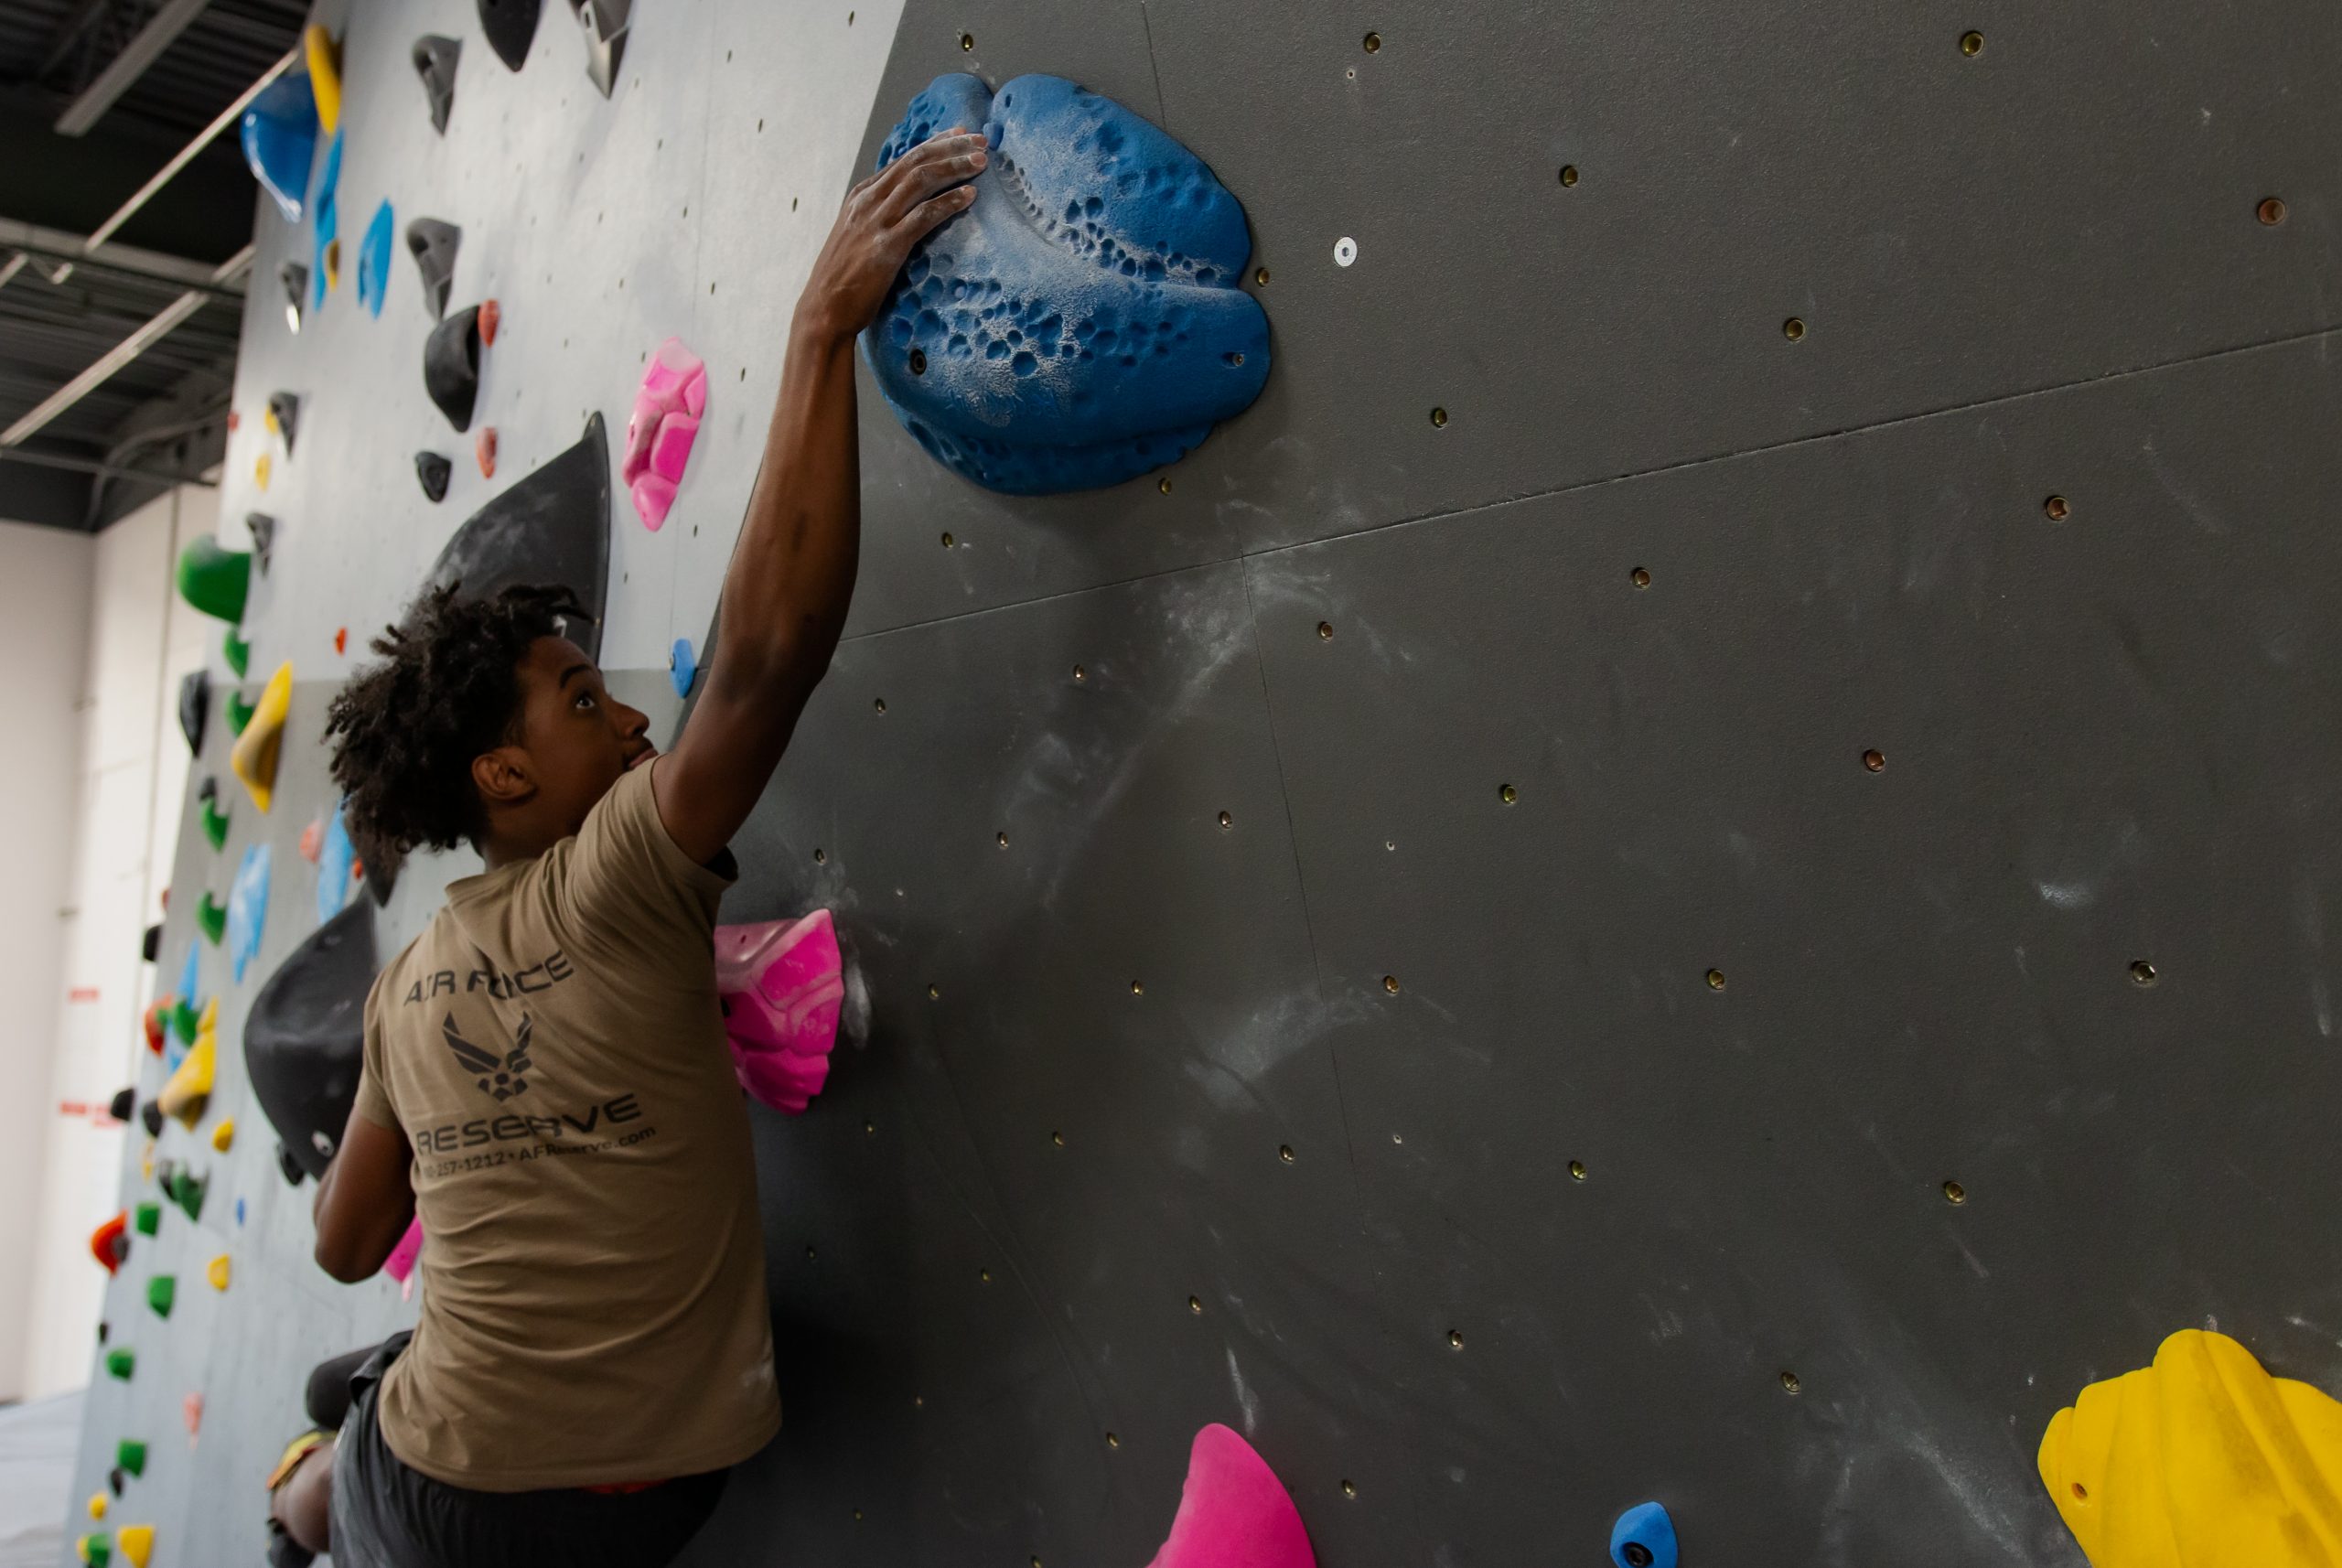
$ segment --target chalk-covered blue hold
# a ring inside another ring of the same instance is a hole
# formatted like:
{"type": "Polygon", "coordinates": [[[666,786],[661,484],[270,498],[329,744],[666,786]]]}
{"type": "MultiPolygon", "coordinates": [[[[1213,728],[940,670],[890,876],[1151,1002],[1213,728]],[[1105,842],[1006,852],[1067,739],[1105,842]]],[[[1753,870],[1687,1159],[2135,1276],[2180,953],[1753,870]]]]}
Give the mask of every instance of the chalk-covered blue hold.
{"type": "Polygon", "coordinates": [[[1664,1507],[1655,1501],[1639,1504],[1622,1514],[1614,1526],[1610,1546],[1611,1557],[1616,1568],[1678,1568],[1679,1548],[1672,1521],[1664,1507]]]}
{"type": "Polygon", "coordinates": [[[864,351],[890,408],[931,456],[974,482],[1004,494],[1043,494],[1113,485],[1178,459],[1257,397],[1269,371],[1269,328],[1261,305],[1240,286],[1251,255],[1244,211],[1204,164],[1166,134],[1123,106],[1056,76],[1015,77],[994,94],[972,74],[940,76],[916,97],[880,150],[880,168],[931,135],[957,125],[983,130],[992,149],[972,205],[916,247],[879,319],[863,337],[864,351]]]}
{"type": "Polygon", "coordinates": [[[686,639],[677,639],[671,647],[670,659],[670,671],[672,687],[679,697],[688,697],[698,671],[698,663],[691,642],[686,639]]]}
{"type": "Polygon", "coordinates": [[[257,953],[266,916],[271,876],[271,853],[265,843],[249,845],[242,860],[231,891],[227,913],[227,937],[235,981],[242,983],[250,961],[257,953]]]}
{"type": "Polygon", "coordinates": [[[360,302],[374,317],[381,317],[390,277],[394,218],[392,204],[386,199],[378,207],[362,239],[358,254],[356,285],[360,302]]]}
{"type": "Polygon", "coordinates": [[[310,81],[305,72],[278,77],[255,98],[241,118],[240,139],[245,159],[254,177],[275,200],[288,222],[301,220],[313,162],[318,124],[310,81]]]}

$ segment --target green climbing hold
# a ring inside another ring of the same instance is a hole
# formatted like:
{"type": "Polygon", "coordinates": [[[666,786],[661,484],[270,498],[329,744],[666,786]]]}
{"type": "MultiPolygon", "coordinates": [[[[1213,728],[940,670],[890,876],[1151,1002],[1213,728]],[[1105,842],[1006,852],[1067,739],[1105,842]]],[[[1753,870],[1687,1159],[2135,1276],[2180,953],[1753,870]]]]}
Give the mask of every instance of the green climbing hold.
{"type": "Polygon", "coordinates": [[[207,535],[193,542],[181,554],[177,565],[177,585],[182,597],[198,611],[234,625],[242,618],[249,586],[251,558],[248,553],[225,550],[215,538],[207,535]]]}
{"type": "Polygon", "coordinates": [[[158,1233],[161,1213],[159,1206],[151,1202],[138,1204],[134,1212],[134,1228],[143,1235],[152,1238],[158,1233]]]}
{"type": "Polygon", "coordinates": [[[172,1030],[182,1043],[190,1045],[200,1031],[200,1013],[190,998],[177,998],[172,1003],[170,1021],[172,1030]]]}
{"type": "Polygon", "coordinates": [[[207,940],[214,946],[220,944],[224,938],[227,918],[227,908],[217,901],[208,889],[200,899],[197,912],[198,923],[207,940]]]}
{"type": "Polygon", "coordinates": [[[145,1443],[133,1440],[123,1440],[117,1444],[116,1466],[134,1477],[143,1477],[146,1460],[147,1448],[145,1443]]]}
{"type": "Polygon", "coordinates": [[[257,703],[244,698],[241,693],[231,693],[227,705],[227,716],[232,734],[241,736],[257,710],[257,703]]]}
{"type": "Polygon", "coordinates": [[[199,1220],[208,1190],[208,1183],[185,1171],[176,1171],[166,1180],[166,1194],[187,1214],[190,1220],[199,1220]]]}
{"type": "Polygon", "coordinates": [[[81,1562],[89,1568],[111,1568],[112,1546],[103,1535],[91,1534],[80,1538],[75,1546],[81,1562]]]}
{"type": "Polygon", "coordinates": [[[109,1375],[120,1380],[128,1381],[133,1376],[135,1362],[134,1352],[126,1348],[108,1350],[105,1359],[105,1365],[109,1375]]]}
{"type": "Polygon", "coordinates": [[[176,1288],[174,1277],[168,1275],[156,1275],[147,1282],[146,1297],[151,1309],[160,1317],[168,1318],[175,1302],[176,1288]]]}
{"type": "Polygon", "coordinates": [[[238,636],[232,628],[226,635],[223,644],[223,655],[228,665],[240,679],[247,674],[251,657],[251,644],[238,636]]]}
{"type": "Polygon", "coordinates": [[[220,810],[215,800],[208,799],[201,803],[200,815],[202,832],[215,852],[223,847],[230,822],[229,817],[220,810]]]}

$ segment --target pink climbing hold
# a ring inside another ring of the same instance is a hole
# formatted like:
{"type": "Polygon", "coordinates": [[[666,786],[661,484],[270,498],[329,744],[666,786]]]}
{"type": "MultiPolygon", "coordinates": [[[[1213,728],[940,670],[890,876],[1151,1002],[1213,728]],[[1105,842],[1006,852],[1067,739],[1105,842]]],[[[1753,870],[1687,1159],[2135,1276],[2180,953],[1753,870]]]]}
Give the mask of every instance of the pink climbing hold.
{"type": "Polygon", "coordinates": [[[766,1105],[790,1114],[801,1113],[825,1083],[844,993],[842,959],[830,910],[819,909],[800,919],[718,928],[715,936],[715,972],[736,1075],[742,1088],[766,1105]]]}
{"type": "Polygon", "coordinates": [[[401,1240],[385,1261],[381,1272],[403,1286],[408,1283],[417,1262],[423,1243],[424,1233],[419,1218],[412,1221],[401,1240]]]}
{"type": "Polygon", "coordinates": [[[204,1395],[199,1391],[191,1391],[185,1396],[183,1402],[183,1417],[191,1444],[199,1434],[205,1405],[204,1395]]]}
{"type": "Polygon", "coordinates": [[[304,830],[297,847],[302,857],[314,865],[320,862],[326,824],[324,816],[320,815],[312,821],[304,830]]]}
{"type": "Polygon", "coordinates": [[[704,363],[677,338],[670,337],[650,359],[632,410],[620,470],[642,522],[653,532],[661,527],[673,503],[706,404],[707,379],[704,363]]]}
{"type": "Polygon", "coordinates": [[[1194,1441],[1180,1505],[1166,1541],[1148,1568],[1315,1568],[1316,1561],[1305,1530],[1286,1490],[1268,1465],[1237,1433],[1215,1423],[1200,1429],[1194,1441]]]}

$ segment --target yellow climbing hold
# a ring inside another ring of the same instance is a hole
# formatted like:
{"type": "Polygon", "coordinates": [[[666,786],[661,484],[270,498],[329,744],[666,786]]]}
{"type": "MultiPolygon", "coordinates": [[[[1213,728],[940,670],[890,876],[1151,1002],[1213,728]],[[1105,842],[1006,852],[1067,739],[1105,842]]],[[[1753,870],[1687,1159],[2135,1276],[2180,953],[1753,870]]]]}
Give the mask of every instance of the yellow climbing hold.
{"type": "Polygon", "coordinates": [[[211,1137],[211,1143],[215,1150],[223,1154],[229,1152],[233,1143],[235,1125],[233,1118],[225,1118],[216,1126],[211,1137]]]}
{"type": "Polygon", "coordinates": [[[216,1257],[207,1265],[206,1275],[209,1282],[216,1291],[224,1292],[229,1288],[231,1278],[231,1261],[229,1255],[222,1254],[216,1257]]]}
{"type": "Polygon", "coordinates": [[[2189,1329],[2165,1338],[2150,1367],[2090,1385],[2052,1419],[2037,1453],[2037,1467],[2057,1508],[2095,1568],[2189,1568],[2216,1563],[2283,1563],[2294,1568],[2342,1566],[2342,1404],[2309,1384],[2271,1377],[2243,1346],[2222,1334],[2189,1329]]]}
{"type": "Polygon", "coordinates": [[[155,1528],[147,1525],[124,1527],[116,1533],[116,1543],[135,1568],[148,1568],[155,1541],[155,1528]]]}
{"type": "Polygon", "coordinates": [[[338,44],[323,26],[311,24],[303,33],[307,67],[319,124],[328,137],[338,130],[341,97],[340,52],[338,44]]]}
{"type": "Polygon", "coordinates": [[[89,1516],[92,1520],[103,1520],[108,1508],[108,1498],[106,1494],[102,1491],[91,1495],[87,1505],[89,1516]]]}
{"type": "Polygon", "coordinates": [[[291,661],[281,664],[264,688],[251,720],[238,737],[231,757],[231,768],[244,785],[258,809],[264,813],[270,810],[284,729],[289,707],[295,671],[291,661]]]}
{"type": "Polygon", "coordinates": [[[272,471],[272,464],[270,455],[264,452],[257,457],[254,467],[254,479],[258,489],[264,492],[269,487],[272,471]]]}
{"type": "Polygon", "coordinates": [[[150,1138],[145,1141],[141,1160],[142,1179],[151,1184],[154,1179],[155,1157],[156,1147],[156,1140],[150,1138]]]}
{"type": "Polygon", "coordinates": [[[217,998],[205,1010],[203,1024],[185,1059],[164,1085],[156,1099],[161,1111],[192,1130],[201,1119],[214,1080],[217,1057],[216,1028],[217,998]]]}

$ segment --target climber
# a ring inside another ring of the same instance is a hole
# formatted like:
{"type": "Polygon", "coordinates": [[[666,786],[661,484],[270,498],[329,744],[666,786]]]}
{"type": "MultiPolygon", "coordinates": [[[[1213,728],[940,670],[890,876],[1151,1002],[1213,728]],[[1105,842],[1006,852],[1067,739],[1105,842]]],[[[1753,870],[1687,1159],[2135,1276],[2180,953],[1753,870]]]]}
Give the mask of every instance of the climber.
{"type": "Polygon", "coordinates": [[[363,1067],[351,1116],[315,1199],[319,1265],[346,1283],[371,1278],[419,1210],[426,1234],[421,1316],[411,1342],[381,1348],[378,1382],[363,1379],[334,1458],[333,1560],[343,1568],[394,1563],[660,1564],[671,1561],[714,1510],[728,1468],[765,1445],[780,1422],[748,1122],[728,1055],[712,957],[717,903],[736,874],[726,846],[763,791],[841,636],[860,544],[854,350],[918,239],[972,205],[984,142],[955,128],[850,191],[797,305],[763,463],[722,589],[719,639],[694,712],[670,754],[654,750],[644,715],[610,697],[598,670],[555,626],[577,608],[563,590],[523,587],[467,600],[457,586],[422,594],[333,703],[326,726],[349,826],[363,859],[470,843],[487,869],[454,883],[427,929],[378,976],[365,1005],[363,1067]]]}
{"type": "Polygon", "coordinates": [[[381,1346],[370,1346],[320,1363],[312,1369],[306,1388],[305,1408],[312,1427],[288,1444],[267,1479],[269,1500],[270,1568],[306,1568],[314,1556],[331,1550],[330,1517],[336,1444],[355,1396],[354,1377],[379,1378],[371,1364],[377,1354],[405,1341],[403,1334],[381,1346]]]}

